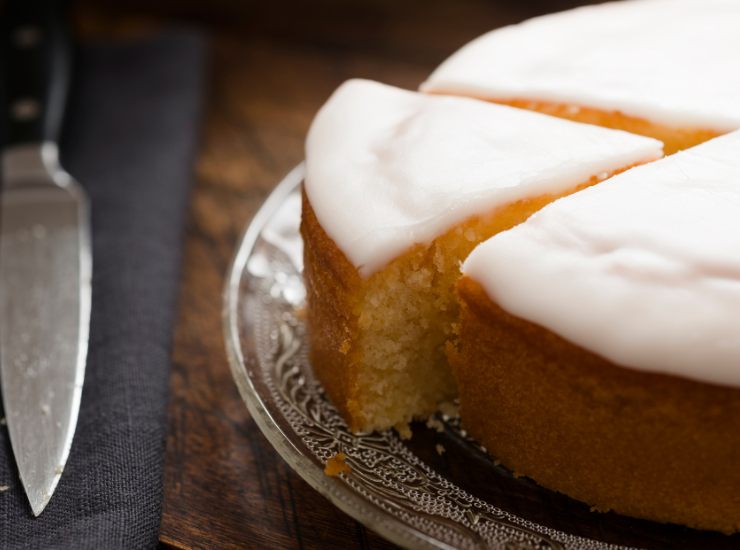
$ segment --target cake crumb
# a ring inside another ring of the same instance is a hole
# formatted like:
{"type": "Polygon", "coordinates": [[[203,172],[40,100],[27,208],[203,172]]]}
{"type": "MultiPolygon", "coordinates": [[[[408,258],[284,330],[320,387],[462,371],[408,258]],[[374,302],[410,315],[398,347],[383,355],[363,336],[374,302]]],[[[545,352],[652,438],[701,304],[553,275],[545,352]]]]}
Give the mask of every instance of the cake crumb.
{"type": "Polygon", "coordinates": [[[438,455],[443,455],[446,451],[445,447],[441,444],[436,444],[435,447],[435,449],[438,455]]]}
{"type": "Polygon", "coordinates": [[[345,454],[340,452],[329,458],[325,465],[324,474],[330,477],[338,477],[341,473],[350,474],[352,471],[351,467],[345,462],[346,456],[345,454]]]}
{"type": "Polygon", "coordinates": [[[350,351],[351,345],[349,341],[350,340],[344,340],[340,346],[339,350],[340,352],[341,353],[345,355],[350,351]]]}
{"type": "Polygon", "coordinates": [[[401,423],[394,426],[394,428],[402,440],[407,440],[412,438],[413,433],[409,424],[407,423],[401,423]]]}
{"type": "Polygon", "coordinates": [[[440,433],[444,431],[444,424],[437,418],[431,415],[427,420],[426,425],[428,428],[433,429],[440,433]]]}
{"type": "Polygon", "coordinates": [[[10,486],[6,485],[0,485],[0,493],[8,491],[10,488],[10,486]]]}
{"type": "Polygon", "coordinates": [[[445,421],[459,417],[459,405],[452,401],[444,401],[439,404],[439,409],[442,414],[445,421]]]}

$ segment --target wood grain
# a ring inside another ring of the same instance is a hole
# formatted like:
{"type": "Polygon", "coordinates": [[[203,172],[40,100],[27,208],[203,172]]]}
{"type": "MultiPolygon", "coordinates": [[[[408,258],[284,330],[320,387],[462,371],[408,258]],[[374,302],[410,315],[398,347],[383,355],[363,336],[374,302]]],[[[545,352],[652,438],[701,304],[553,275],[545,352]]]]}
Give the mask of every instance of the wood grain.
{"type": "Polygon", "coordinates": [[[229,371],[221,328],[222,291],[226,272],[242,230],[275,184],[303,157],[303,140],[314,113],[340,82],[352,77],[364,77],[414,89],[441,60],[467,41],[492,28],[544,12],[569,7],[573,2],[486,2],[482,0],[393,2],[389,0],[290,2],[231,2],[224,0],[174,2],[128,1],[124,7],[114,2],[89,1],[80,3],[80,24],[90,32],[109,35],[119,29],[146,31],[171,22],[202,26],[211,32],[208,100],[186,238],[181,291],[173,356],[161,542],[169,548],[391,548],[389,544],[345,515],[307,485],[280,458],[254,424],[238,394],[229,371]]]}

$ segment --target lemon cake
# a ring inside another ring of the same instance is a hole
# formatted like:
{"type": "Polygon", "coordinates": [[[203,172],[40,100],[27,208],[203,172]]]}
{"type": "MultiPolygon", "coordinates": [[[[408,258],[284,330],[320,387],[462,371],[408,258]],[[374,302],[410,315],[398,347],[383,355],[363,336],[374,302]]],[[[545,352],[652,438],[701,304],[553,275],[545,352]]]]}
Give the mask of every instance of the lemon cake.
{"type": "Polygon", "coordinates": [[[443,63],[420,87],[424,92],[469,96],[531,109],[557,116],[654,137],[664,142],[666,155],[740,127],[740,73],[737,69],[737,54],[740,50],[740,2],[732,0],[630,0],[584,7],[540,17],[490,32],[469,43],[443,63]]]}
{"type": "Polygon", "coordinates": [[[320,110],[310,128],[306,146],[306,170],[301,231],[304,242],[304,276],[307,290],[310,360],[328,395],[355,431],[405,427],[413,418],[425,417],[457,393],[444,349],[459,311],[454,292],[460,264],[476,244],[498,232],[514,226],[552,200],[598,182],[632,166],[660,158],[662,144],[656,140],[472,99],[430,96],[360,79],[343,84],[320,110]]]}
{"type": "Polygon", "coordinates": [[[465,261],[458,287],[461,304],[460,339],[449,351],[459,391],[464,427],[508,468],[602,510],[613,510],[627,515],[730,533],[740,531],[740,224],[740,132],[734,132],[688,150],[613,177],[607,184],[594,186],[543,208],[522,224],[483,243],[465,261]]]}

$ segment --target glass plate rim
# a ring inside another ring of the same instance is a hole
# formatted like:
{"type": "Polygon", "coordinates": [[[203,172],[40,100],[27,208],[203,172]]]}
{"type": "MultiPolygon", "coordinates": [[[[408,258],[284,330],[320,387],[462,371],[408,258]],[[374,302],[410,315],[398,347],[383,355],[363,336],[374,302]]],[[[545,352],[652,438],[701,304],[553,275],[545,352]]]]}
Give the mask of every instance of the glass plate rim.
{"type": "Polygon", "coordinates": [[[274,419],[249,376],[241,344],[238,322],[238,301],[242,275],[263,228],[284,201],[303,181],[306,163],[301,162],[288,173],[272,191],[248,223],[239,240],[234,257],[228,270],[223,292],[222,325],[229,366],[241,396],[257,426],[272,446],[291,468],[314,489],[345,513],[391,542],[404,547],[412,547],[454,550],[451,546],[416,529],[363,498],[341,482],[340,478],[327,476],[310,458],[293,444],[274,419]]]}

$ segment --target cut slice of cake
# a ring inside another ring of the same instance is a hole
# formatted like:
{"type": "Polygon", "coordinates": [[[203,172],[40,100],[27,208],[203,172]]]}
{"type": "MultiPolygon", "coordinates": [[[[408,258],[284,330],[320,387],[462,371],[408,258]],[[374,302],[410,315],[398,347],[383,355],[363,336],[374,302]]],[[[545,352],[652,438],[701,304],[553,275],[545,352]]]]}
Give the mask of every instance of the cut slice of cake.
{"type": "Polygon", "coordinates": [[[311,364],[329,396],[355,431],[403,427],[414,418],[430,415],[442,401],[456,396],[455,385],[443,349],[458,313],[454,290],[460,263],[477,243],[517,224],[554,199],[604,179],[631,166],[661,157],[660,141],[470,99],[430,96],[356,79],[341,86],[317,115],[308,133],[302,226],[311,364]]]}
{"type": "Polygon", "coordinates": [[[628,131],[654,137],[663,141],[668,154],[740,127],[740,73],[737,69],[737,53],[740,49],[740,3],[735,0],[632,0],[578,8],[570,11],[545,16],[493,31],[468,44],[443,63],[420,88],[425,92],[469,96],[531,109],[569,119],[628,131]]]}
{"type": "Polygon", "coordinates": [[[465,261],[459,287],[462,315],[459,344],[449,350],[459,388],[463,425],[505,466],[603,510],[611,509],[632,516],[727,532],[740,531],[740,154],[740,132],[734,132],[694,148],[616,176],[608,182],[551,204],[518,226],[483,243],[465,261]]]}

